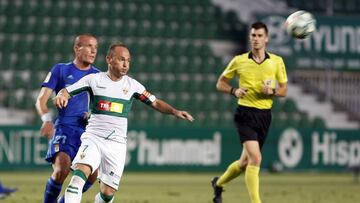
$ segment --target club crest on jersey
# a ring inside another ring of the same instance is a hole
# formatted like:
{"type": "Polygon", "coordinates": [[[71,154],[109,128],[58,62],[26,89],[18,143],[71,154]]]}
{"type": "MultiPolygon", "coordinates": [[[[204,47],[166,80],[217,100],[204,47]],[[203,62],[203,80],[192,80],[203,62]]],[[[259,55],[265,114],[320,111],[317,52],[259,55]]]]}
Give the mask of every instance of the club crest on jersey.
{"type": "Polygon", "coordinates": [[[86,156],[83,152],[81,155],[80,153],[80,158],[82,159],[86,156]]]}
{"type": "Polygon", "coordinates": [[[59,144],[55,144],[54,146],[54,150],[55,152],[59,152],[59,144]]]}
{"type": "Polygon", "coordinates": [[[126,95],[129,91],[129,89],[125,88],[124,87],[122,91],[124,92],[122,93],[126,95]]]}

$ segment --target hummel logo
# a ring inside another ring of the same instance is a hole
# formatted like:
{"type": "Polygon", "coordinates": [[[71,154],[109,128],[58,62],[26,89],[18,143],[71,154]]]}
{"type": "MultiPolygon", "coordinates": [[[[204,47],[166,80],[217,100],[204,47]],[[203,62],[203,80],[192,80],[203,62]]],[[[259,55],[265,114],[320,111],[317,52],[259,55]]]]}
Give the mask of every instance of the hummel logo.
{"type": "Polygon", "coordinates": [[[96,85],[96,87],[102,89],[106,89],[106,87],[102,86],[96,85]]]}

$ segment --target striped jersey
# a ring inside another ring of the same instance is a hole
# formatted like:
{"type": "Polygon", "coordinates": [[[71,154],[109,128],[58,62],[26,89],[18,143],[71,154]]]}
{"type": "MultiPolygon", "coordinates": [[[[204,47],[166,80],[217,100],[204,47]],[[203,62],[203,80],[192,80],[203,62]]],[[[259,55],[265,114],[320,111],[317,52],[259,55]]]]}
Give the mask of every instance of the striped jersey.
{"type": "Polygon", "coordinates": [[[101,73],[92,74],[85,76],[76,83],[66,88],[70,95],[72,96],[88,90],[90,97],[90,105],[89,109],[91,112],[89,123],[86,128],[86,131],[104,138],[119,142],[126,142],[127,126],[127,118],[134,99],[138,99],[147,104],[151,104],[156,99],[155,96],[146,91],[145,87],[140,83],[134,79],[128,76],[124,76],[118,81],[114,81],[110,79],[106,72],[99,72],[101,73]]]}

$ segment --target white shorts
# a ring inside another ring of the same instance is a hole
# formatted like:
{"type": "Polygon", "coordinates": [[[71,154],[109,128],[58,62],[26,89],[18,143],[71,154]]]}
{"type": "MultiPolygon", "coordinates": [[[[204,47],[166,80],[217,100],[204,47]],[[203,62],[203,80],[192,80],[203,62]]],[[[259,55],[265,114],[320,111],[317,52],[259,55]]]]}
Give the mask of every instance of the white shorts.
{"type": "Polygon", "coordinates": [[[118,191],[120,180],[124,169],[126,153],[126,141],[123,143],[121,143],[109,140],[86,132],[83,133],[81,138],[82,142],[77,154],[72,163],[74,168],[74,164],[81,164],[90,165],[93,174],[98,168],[98,178],[102,182],[118,191]]]}

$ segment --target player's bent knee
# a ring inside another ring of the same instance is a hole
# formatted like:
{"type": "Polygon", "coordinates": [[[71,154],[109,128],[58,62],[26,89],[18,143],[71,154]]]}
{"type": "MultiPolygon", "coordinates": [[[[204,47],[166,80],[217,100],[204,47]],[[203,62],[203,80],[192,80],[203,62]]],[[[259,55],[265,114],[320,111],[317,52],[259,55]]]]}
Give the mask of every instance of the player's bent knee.
{"type": "Polygon", "coordinates": [[[54,181],[59,183],[63,183],[70,172],[70,167],[68,168],[58,167],[54,167],[54,170],[52,174],[52,177],[54,181]]]}
{"type": "Polygon", "coordinates": [[[261,163],[262,159],[261,155],[257,155],[259,156],[250,156],[248,159],[248,164],[246,165],[252,165],[259,166],[261,163]]]}
{"type": "Polygon", "coordinates": [[[108,196],[113,196],[115,194],[115,190],[112,188],[108,186],[104,188],[101,188],[101,193],[108,196]]]}
{"type": "Polygon", "coordinates": [[[79,170],[83,172],[85,175],[87,179],[91,174],[92,170],[91,166],[84,164],[76,164],[74,167],[75,170],[79,170]]]}
{"type": "Polygon", "coordinates": [[[111,196],[114,195],[116,190],[108,185],[102,182],[100,184],[100,192],[105,195],[111,196]]]}
{"type": "Polygon", "coordinates": [[[67,154],[64,152],[61,152],[57,153],[57,154],[55,158],[54,165],[57,166],[62,167],[60,166],[70,167],[71,165],[71,159],[68,154],[67,154]]]}
{"type": "Polygon", "coordinates": [[[91,184],[92,183],[96,182],[98,174],[98,170],[97,169],[94,173],[90,174],[89,178],[88,176],[88,180],[91,184]]]}

